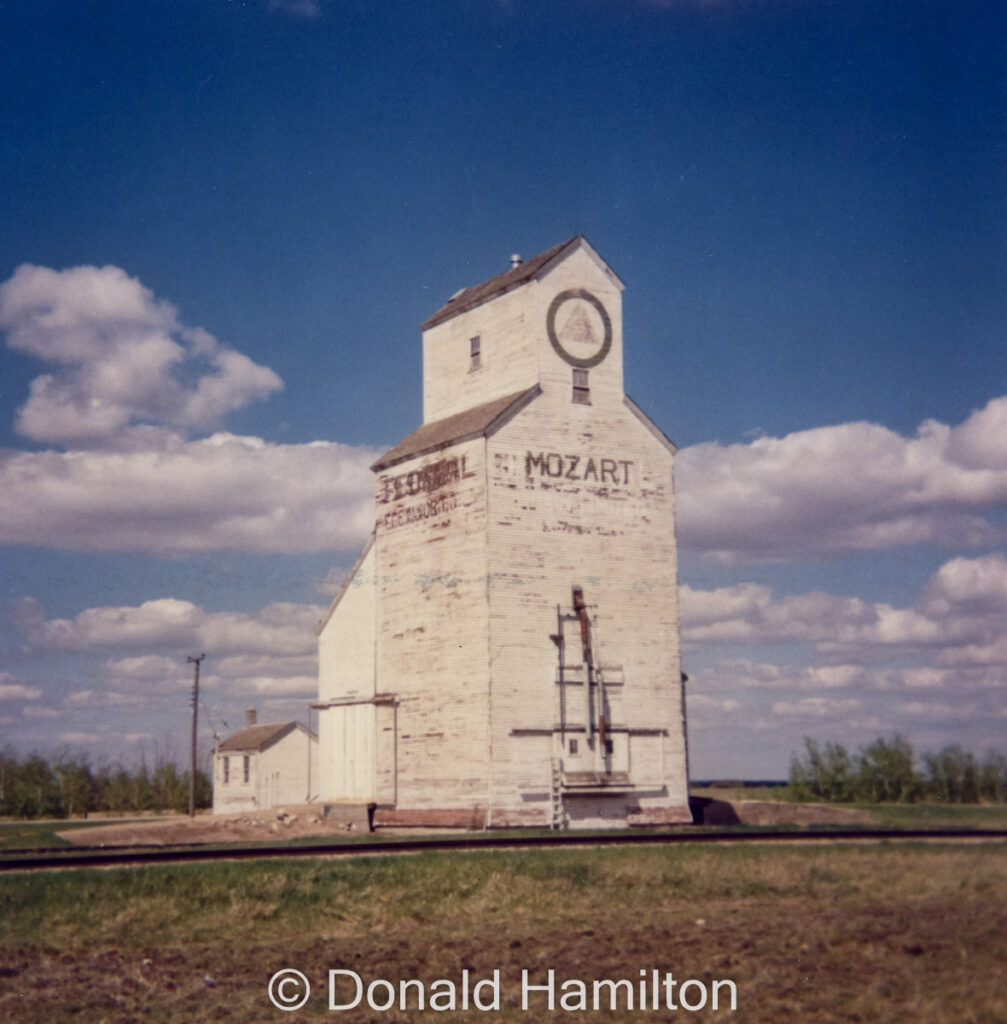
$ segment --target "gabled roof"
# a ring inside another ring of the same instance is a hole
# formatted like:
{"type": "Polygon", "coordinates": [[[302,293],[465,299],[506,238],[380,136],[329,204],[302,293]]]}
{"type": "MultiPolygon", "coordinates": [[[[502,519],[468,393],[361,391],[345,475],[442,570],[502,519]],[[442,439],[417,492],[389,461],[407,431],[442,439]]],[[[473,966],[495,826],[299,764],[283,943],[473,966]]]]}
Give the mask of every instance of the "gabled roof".
{"type": "MultiPolygon", "coordinates": [[[[512,290],[537,276],[544,268],[576,247],[583,246],[611,273],[583,235],[578,235],[478,285],[465,289],[456,295],[421,325],[421,330],[427,330],[460,313],[470,310],[496,296],[512,290]]],[[[612,274],[621,288],[621,282],[612,274]]]]}
{"type": "MultiPolygon", "coordinates": [[[[217,752],[236,751],[261,751],[267,748],[298,728],[305,728],[297,722],[288,722],[276,724],[260,724],[247,727],[236,732],[219,744],[217,752]]],[[[306,730],[310,738],[314,736],[310,730],[306,730]]]]}
{"type": "Polygon", "coordinates": [[[536,384],[530,388],[483,404],[434,422],[423,425],[386,453],[371,467],[375,472],[423,454],[429,453],[478,436],[486,436],[541,393],[541,387],[536,384]]]}

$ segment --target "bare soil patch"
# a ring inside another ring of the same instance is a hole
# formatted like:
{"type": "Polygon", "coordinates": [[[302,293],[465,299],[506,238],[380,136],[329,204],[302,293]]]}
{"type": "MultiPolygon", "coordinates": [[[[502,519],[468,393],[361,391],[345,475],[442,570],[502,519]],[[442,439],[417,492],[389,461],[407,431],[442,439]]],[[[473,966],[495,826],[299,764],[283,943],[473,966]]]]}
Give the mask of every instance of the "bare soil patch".
{"type": "Polygon", "coordinates": [[[321,807],[313,805],[227,815],[177,816],[149,822],[134,822],[73,829],[58,835],[75,845],[108,847],[129,846],[153,846],[260,841],[321,836],[341,837],[357,835],[367,831],[366,810],[324,816],[321,807]]]}
{"type": "Polygon", "coordinates": [[[869,825],[875,823],[871,814],[863,810],[832,805],[788,803],[773,801],[733,801],[732,805],[741,822],[748,825],[869,825]]]}
{"type": "MultiPolygon", "coordinates": [[[[339,808],[326,817],[318,804],[228,815],[175,816],[144,822],[122,823],[72,829],[58,835],[77,846],[163,846],[183,844],[242,842],[327,836],[332,837],[359,835],[368,832],[366,809],[339,808]]],[[[771,801],[705,801],[705,825],[741,824],[766,826],[781,825],[840,825],[873,824],[873,817],[866,811],[829,805],[787,803],[771,801]]],[[[431,829],[409,830],[410,834],[454,831],[431,829]]],[[[397,834],[404,830],[385,829],[378,834],[397,834]]]]}

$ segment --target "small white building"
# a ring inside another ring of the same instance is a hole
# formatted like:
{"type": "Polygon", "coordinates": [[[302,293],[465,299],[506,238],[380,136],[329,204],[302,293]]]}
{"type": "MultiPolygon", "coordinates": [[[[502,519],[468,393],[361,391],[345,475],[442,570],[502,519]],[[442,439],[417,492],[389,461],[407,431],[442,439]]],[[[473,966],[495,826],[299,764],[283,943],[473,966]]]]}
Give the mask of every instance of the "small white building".
{"type": "Polygon", "coordinates": [[[270,809],[277,806],[302,804],[310,801],[312,780],[316,776],[317,736],[299,722],[258,724],[255,709],[246,711],[246,726],[220,743],[215,753],[213,783],[213,813],[218,814],[270,809]]]}
{"type": "Polygon", "coordinates": [[[477,286],[461,291],[422,325],[424,423],[375,463],[375,532],[319,626],[319,798],[374,804],[376,824],[462,827],[540,825],[579,827],[690,822],[681,665],[672,468],[675,446],[623,390],[622,282],[580,235],[477,286]]]}

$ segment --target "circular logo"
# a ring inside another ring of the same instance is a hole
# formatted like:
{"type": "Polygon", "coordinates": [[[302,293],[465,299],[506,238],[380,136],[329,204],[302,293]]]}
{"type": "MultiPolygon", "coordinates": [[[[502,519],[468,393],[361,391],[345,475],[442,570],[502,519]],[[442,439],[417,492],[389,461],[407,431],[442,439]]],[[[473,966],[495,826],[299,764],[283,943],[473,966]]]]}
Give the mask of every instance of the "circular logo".
{"type": "Polygon", "coordinates": [[[612,340],[612,327],[608,313],[598,298],[585,289],[570,289],[557,294],[551,303],[547,315],[547,332],[553,348],[562,359],[574,367],[588,369],[600,364],[610,351],[612,340]]]}

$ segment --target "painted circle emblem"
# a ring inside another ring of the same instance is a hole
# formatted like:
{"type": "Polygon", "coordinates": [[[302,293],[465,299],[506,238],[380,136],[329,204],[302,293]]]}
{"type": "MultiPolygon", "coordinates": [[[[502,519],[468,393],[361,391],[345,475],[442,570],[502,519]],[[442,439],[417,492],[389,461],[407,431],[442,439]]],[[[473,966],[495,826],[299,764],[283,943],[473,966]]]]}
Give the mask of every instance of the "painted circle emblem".
{"type": "Polygon", "coordinates": [[[577,368],[588,369],[600,364],[610,351],[612,343],[612,326],[607,310],[596,296],[584,289],[569,289],[557,294],[550,304],[547,316],[547,332],[552,346],[558,355],[569,364],[577,368]]]}

